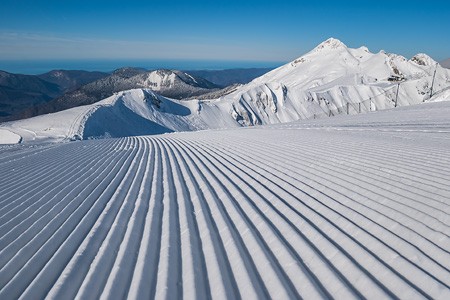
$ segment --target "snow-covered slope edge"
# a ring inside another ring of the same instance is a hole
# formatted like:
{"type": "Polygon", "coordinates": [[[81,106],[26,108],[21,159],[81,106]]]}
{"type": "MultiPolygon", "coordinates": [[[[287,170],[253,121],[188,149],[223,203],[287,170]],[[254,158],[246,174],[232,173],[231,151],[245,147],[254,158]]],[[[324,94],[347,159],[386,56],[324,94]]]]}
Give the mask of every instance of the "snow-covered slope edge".
{"type": "Polygon", "coordinates": [[[217,100],[196,100],[184,101],[171,99],[155,94],[151,89],[137,89],[118,93],[106,99],[91,105],[82,106],[51,114],[43,115],[28,119],[0,124],[1,133],[15,134],[21,137],[24,142],[34,142],[72,140],[113,137],[119,137],[154,134],[158,134],[177,131],[193,131],[207,129],[236,127],[241,126],[231,117],[231,110],[232,104],[217,100]]]}

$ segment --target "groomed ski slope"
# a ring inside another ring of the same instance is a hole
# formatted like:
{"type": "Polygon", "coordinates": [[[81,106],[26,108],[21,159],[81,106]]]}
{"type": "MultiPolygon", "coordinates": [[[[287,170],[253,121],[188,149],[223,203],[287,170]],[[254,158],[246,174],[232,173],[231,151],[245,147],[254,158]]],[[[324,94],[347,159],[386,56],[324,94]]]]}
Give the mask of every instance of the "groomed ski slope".
{"type": "Polygon", "coordinates": [[[421,298],[450,299],[450,102],[440,102],[362,115],[244,129],[221,130],[26,146],[4,146],[0,151],[0,299],[39,299],[45,297],[56,299],[128,298],[132,299],[167,298],[171,299],[234,298],[250,299],[257,298],[331,298],[412,299],[421,298]]]}

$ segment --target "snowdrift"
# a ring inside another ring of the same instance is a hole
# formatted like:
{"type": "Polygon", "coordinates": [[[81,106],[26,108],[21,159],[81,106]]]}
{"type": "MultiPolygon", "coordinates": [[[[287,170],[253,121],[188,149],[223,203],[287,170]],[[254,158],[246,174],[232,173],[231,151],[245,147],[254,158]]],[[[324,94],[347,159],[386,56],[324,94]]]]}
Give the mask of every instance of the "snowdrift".
{"type": "Polygon", "coordinates": [[[18,135],[10,131],[4,129],[0,129],[0,145],[3,144],[15,144],[20,142],[21,141],[21,137],[18,135]]]}

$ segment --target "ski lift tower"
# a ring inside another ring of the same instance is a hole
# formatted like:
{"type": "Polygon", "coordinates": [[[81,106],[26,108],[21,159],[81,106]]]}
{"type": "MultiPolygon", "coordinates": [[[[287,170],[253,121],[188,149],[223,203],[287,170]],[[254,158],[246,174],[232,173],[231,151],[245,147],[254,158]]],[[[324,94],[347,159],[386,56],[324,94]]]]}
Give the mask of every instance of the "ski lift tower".
{"type": "Polygon", "coordinates": [[[434,72],[432,82],[430,93],[430,99],[433,95],[433,88],[436,74],[438,65],[438,63],[436,63],[434,72]]]}

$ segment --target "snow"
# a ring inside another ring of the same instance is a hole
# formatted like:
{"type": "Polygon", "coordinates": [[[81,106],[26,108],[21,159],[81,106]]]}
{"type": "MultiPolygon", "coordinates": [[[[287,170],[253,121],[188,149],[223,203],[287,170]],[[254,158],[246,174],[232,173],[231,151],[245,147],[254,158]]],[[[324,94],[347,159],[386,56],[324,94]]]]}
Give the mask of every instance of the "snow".
{"type": "Polygon", "coordinates": [[[174,85],[174,83],[176,76],[175,74],[170,72],[155,71],[147,74],[145,74],[145,80],[143,84],[143,85],[147,86],[151,86],[153,90],[157,91],[163,88],[166,88],[174,85]]]}
{"type": "Polygon", "coordinates": [[[3,144],[13,144],[20,143],[21,139],[22,138],[18,135],[8,130],[2,129],[0,127],[0,145],[3,144]]]}
{"type": "MultiPolygon", "coordinates": [[[[0,147],[0,299],[31,298],[35,299],[112,298],[146,299],[151,298],[340,298],[351,299],[418,298],[450,299],[450,293],[450,122],[450,101],[441,101],[363,114],[251,127],[92,140],[68,143],[38,143],[0,147]]],[[[161,110],[149,110],[144,99],[156,101],[151,94],[144,95],[142,90],[134,90],[106,99],[92,115],[109,107],[111,113],[128,109],[133,104],[133,111],[142,115],[154,113],[154,119],[175,112],[184,119],[190,115],[176,102],[161,102],[161,110]]]]}
{"type": "MultiPolygon", "coordinates": [[[[95,104],[93,105],[83,106],[74,108],[56,113],[38,116],[33,118],[27,119],[4,123],[2,125],[3,131],[6,130],[13,133],[21,138],[23,142],[32,143],[41,143],[50,141],[55,142],[72,139],[77,139],[82,136],[84,122],[88,119],[91,113],[99,107],[99,105],[95,104]]],[[[0,132],[0,142],[2,139],[4,133],[0,132]]]]}
{"type": "Polygon", "coordinates": [[[430,57],[426,54],[422,53],[418,53],[420,54],[416,54],[413,58],[412,56],[411,61],[412,61],[420,65],[428,66],[432,66],[436,65],[437,62],[435,61],[430,57]]]}
{"type": "MultiPolygon", "coordinates": [[[[84,139],[133,136],[148,134],[158,134],[179,131],[190,131],[217,128],[236,127],[240,126],[229,114],[230,107],[229,103],[222,103],[218,101],[203,101],[197,100],[183,101],[166,98],[156,94],[151,89],[137,89],[118,93],[106,99],[91,105],[82,106],[55,113],[2,124],[5,132],[10,132],[21,137],[25,143],[57,142],[84,139]]],[[[0,136],[4,136],[1,131],[0,136]]]]}
{"type": "Polygon", "coordinates": [[[355,49],[349,48],[339,40],[329,39],[308,53],[256,79],[229,95],[224,97],[223,101],[231,101],[236,109],[237,115],[245,119],[248,114],[256,114],[259,121],[255,124],[251,118],[245,120],[248,125],[270,124],[311,118],[313,114],[329,115],[330,110],[333,114],[348,104],[354,106],[372,99],[377,109],[392,108],[396,96],[394,91],[399,83],[391,80],[395,76],[402,80],[398,97],[398,105],[402,106],[418,104],[429,100],[432,79],[435,68],[437,68],[434,90],[440,92],[450,87],[450,71],[439,66],[429,57],[424,54],[419,54],[410,60],[398,55],[381,52],[375,54],[370,52],[365,46],[355,49]],[[277,107],[276,113],[272,113],[273,108],[264,104],[264,98],[277,107]],[[279,93],[277,89],[282,88],[285,93],[279,93]]]}

